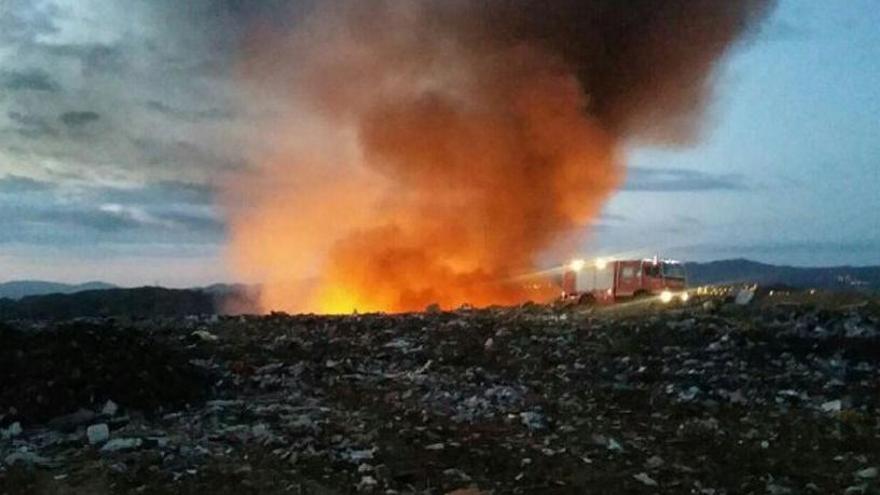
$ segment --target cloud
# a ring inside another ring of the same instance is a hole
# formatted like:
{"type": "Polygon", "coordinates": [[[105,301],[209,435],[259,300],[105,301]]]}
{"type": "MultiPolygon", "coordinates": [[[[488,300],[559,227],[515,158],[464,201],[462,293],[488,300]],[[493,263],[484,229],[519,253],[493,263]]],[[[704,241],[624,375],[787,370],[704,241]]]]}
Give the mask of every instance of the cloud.
{"type": "Polygon", "coordinates": [[[12,91],[33,91],[54,92],[59,91],[60,87],[51,77],[48,73],[42,70],[35,69],[24,71],[4,71],[0,72],[0,88],[12,91]]]}
{"type": "Polygon", "coordinates": [[[15,175],[6,175],[0,178],[0,194],[14,194],[49,191],[54,188],[54,185],[48,182],[39,181],[31,178],[15,175]]]}
{"type": "Polygon", "coordinates": [[[90,0],[85,4],[63,0],[0,0],[0,13],[0,115],[14,114],[10,128],[0,130],[0,174],[19,171],[24,166],[57,175],[102,177],[118,182],[186,181],[208,183],[217,178],[218,171],[240,168],[244,163],[240,141],[248,139],[254,124],[236,116],[237,89],[232,78],[234,69],[231,59],[253,17],[271,6],[258,7],[231,0],[190,0],[183,6],[176,0],[119,3],[113,0],[90,0]],[[101,132],[60,132],[86,129],[100,122],[101,132]],[[2,159],[15,154],[15,163],[2,159]]]}
{"type": "Polygon", "coordinates": [[[211,215],[176,212],[170,212],[162,215],[160,218],[178,227],[189,231],[219,236],[225,235],[226,229],[226,223],[218,217],[211,215]]]}
{"type": "Polygon", "coordinates": [[[57,32],[57,27],[51,18],[58,12],[54,6],[41,5],[33,0],[4,0],[4,8],[0,10],[0,42],[13,43],[23,43],[33,41],[37,36],[51,34],[57,32]]]}
{"type": "Polygon", "coordinates": [[[194,244],[222,244],[226,230],[226,225],[212,204],[213,192],[205,186],[176,182],[161,182],[126,188],[75,184],[59,184],[22,176],[8,175],[0,178],[0,243],[15,243],[44,246],[77,245],[91,244],[97,249],[113,245],[127,244],[154,245],[171,243],[194,244]]]}
{"type": "Polygon", "coordinates": [[[70,44],[41,44],[36,46],[52,56],[73,58],[79,61],[85,74],[88,75],[104,73],[120,72],[124,70],[127,62],[124,47],[120,44],[92,43],[74,43],[70,44]]]}
{"type": "Polygon", "coordinates": [[[713,191],[739,191],[748,189],[744,181],[744,177],[739,174],[714,174],[696,170],[672,168],[662,168],[630,167],[623,191],[646,192],[690,192],[713,191]]]}
{"type": "Polygon", "coordinates": [[[56,136],[57,132],[44,118],[36,115],[25,114],[13,111],[7,113],[8,118],[16,125],[13,131],[22,136],[31,139],[56,136]]]}
{"type": "Polygon", "coordinates": [[[139,154],[143,165],[169,165],[177,168],[188,167],[202,167],[215,173],[219,172],[238,169],[244,166],[241,159],[230,153],[224,155],[223,150],[208,149],[185,140],[175,139],[165,141],[149,137],[151,138],[136,138],[132,142],[139,154]]]}
{"type": "Polygon", "coordinates": [[[232,118],[233,115],[231,111],[218,108],[198,110],[191,110],[175,108],[156,100],[152,100],[145,103],[146,108],[172,118],[190,122],[194,122],[216,120],[232,118]]]}
{"type": "Polygon", "coordinates": [[[71,111],[61,114],[59,118],[61,122],[70,127],[80,127],[92,122],[99,120],[100,116],[98,113],[91,111],[71,111]]]}
{"type": "Polygon", "coordinates": [[[182,204],[204,206],[213,204],[215,194],[213,189],[206,185],[187,182],[173,181],[161,181],[132,188],[101,188],[99,196],[105,201],[111,203],[131,203],[145,205],[155,205],[182,204]]]}
{"type": "Polygon", "coordinates": [[[92,210],[88,209],[78,210],[62,210],[53,208],[44,210],[36,210],[30,215],[24,217],[25,222],[43,224],[48,227],[66,225],[81,228],[85,228],[105,233],[136,229],[143,223],[138,219],[117,211],[106,211],[102,209],[92,210]]]}

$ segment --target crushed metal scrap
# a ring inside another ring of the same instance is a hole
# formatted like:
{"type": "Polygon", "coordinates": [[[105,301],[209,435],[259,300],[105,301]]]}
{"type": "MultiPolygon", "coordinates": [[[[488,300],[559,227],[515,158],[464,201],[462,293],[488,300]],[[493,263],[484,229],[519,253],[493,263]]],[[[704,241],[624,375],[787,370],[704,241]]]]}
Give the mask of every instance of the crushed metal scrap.
{"type": "Polygon", "coordinates": [[[120,329],[105,320],[83,332],[18,324],[18,330],[5,330],[0,366],[22,365],[25,354],[39,360],[4,383],[0,413],[0,493],[49,493],[85,490],[91,493],[609,493],[877,493],[880,462],[880,371],[880,312],[875,302],[825,309],[810,303],[754,302],[747,306],[699,298],[686,305],[632,313],[535,306],[395,315],[220,317],[138,321],[120,329]],[[40,389],[55,418],[44,417],[34,405],[40,389]]]}

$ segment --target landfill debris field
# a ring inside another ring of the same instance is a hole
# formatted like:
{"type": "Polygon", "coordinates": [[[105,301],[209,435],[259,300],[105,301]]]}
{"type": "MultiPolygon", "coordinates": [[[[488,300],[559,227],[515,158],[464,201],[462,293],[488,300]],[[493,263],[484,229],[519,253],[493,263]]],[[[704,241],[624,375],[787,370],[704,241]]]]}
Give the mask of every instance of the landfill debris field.
{"type": "Polygon", "coordinates": [[[712,494],[880,493],[880,367],[880,305],[870,298],[838,304],[761,297],[733,299],[713,296],[670,307],[649,304],[638,310],[566,308],[536,305],[395,315],[216,317],[120,321],[98,320],[47,325],[12,321],[0,330],[0,494],[82,494],[241,493],[345,494],[669,493],[712,494]]]}

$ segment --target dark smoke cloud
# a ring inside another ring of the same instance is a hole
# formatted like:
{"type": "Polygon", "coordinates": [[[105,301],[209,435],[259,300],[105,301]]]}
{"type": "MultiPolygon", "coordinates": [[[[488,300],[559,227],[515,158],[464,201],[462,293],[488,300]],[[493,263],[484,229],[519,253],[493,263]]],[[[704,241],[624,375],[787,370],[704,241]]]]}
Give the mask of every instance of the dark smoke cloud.
{"type": "Polygon", "coordinates": [[[698,137],[701,114],[710,98],[713,69],[735,42],[755,30],[774,5],[774,0],[564,0],[435,0],[428,3],[436,23],[444,24],[470,38],[467,42],[477,45],[487,41],[508,46],[523,44],[541,47],[550,56],[559,56],[576,74],[590,100],[588,112],[599,119],[605,128],[617,135],[685,143],[698,137]]]}

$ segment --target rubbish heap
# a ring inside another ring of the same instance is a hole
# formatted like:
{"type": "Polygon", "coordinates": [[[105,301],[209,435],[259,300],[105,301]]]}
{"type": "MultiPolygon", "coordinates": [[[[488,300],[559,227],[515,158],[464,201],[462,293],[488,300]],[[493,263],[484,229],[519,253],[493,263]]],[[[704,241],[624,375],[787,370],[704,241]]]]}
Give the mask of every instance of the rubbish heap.
{"type": "Polygon", "coordinates": [[[742,493],[879,493],[880,443],[880,311],[876,302],[826,308],[807,303],[730,303],[696,298],[685,306],[637,311],[591,310],[534,305],[397,315],[205,317],[48,325],[16,321],[0,331],[0,494],[29,493],[407,493],[692,493],[710,495],[742,493]]]}

